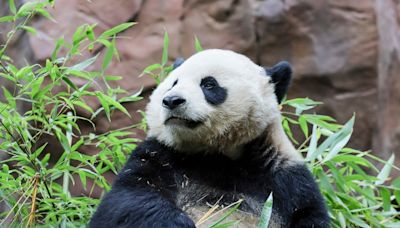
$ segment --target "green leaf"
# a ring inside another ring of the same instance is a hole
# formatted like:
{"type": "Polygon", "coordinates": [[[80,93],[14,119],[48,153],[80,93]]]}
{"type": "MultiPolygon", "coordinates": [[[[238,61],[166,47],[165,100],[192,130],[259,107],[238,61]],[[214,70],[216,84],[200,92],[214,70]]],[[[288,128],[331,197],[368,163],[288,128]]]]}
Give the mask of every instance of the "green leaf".
{"type": "Polygon", "coordinates": [[[195,48],[196,52],[204,51],[203,50],[203,49],[199,40],[197,36],[195,36],[195,48]]]}
{"type": "Polygon", "coordinates": [[[372,167],[374,165],[366,159],[362,157],[355,156],[353,155],[339,154],[331,159],[332,162],[337,163],[343,163],[352,162],[358,164],[362,166],[368,167],[372,167]]]}
{"type": "Polygon", "coordinates": [[[395,198],[398,205],[400,205],[400,190],[395,190],[394,193],[395,198]]]}
{"type": "Polygon", "coordinates": [[[243,200],[240,200],[236,202],[231,205],[230,204],[231,208],[222,216],[214,223],[210,226],[210,228],[214,228],[221,224],[221,222],[222,222],[233,213],[237,210],[243,200]]]}
{"type": "Polygon", "coordinates": [[[86,190],[87,188],[87,184],[86,173],[82,171],[78,172],[80,179],[82,183],[83,188],[86,190]]]}
{"type": "Polygon", "coordinates": [[[162,59],[162,64],[160,65],[165,65],[167,63],[168,59],[168,53],[169,41],[169,37],[167,31],[165,31],[164,36],[163,46],[162,59]]]}
{"type": "Polygon", "coordinates": [[[71,146],[71,151],[76,151],[79,147],[83,145],[84,141],[82,137],[81,139],[80,139],[75,143],[71,146]]]}
{"type": "Polygon", "coordinates": [[[260,228],[266,228],[270,222],[271,217],[272,213],[273,199],[273,193],[271,193],[268,198],[264,204],[263,209],[261,213],[260,222],[258,226],[260,228]]]}
{"type": "Polygon", "coordinates": [[[299,122],[299,126],[300,124],[301,129],[307,139],[308,135],[308,129],[307,120],[303,117],[305,116],[300,116],[298,120],[299,122]]]}
{"type": "Polygon", "coordinates": [[[43,7],[44,3],[40,2],[35,2],[37,1],[29,2],[31,1],[24,3],[19,9],[17,13],[17,16],[20,17],[26,16],[26,15],[34,10],[38,9],[43,7]]]}
{"type": "Polygon", "coordinates": [[[9,171],[9,166],[7,164],[3,164],[2,167],[2,169],[4,173],[8,173],[9,171]]]}
{"type": "Polygon", "coordinates": [[[307,119],[307,121],[313,124],[315,124],[321,127],[321,128],[325,128],[330,130],[335,131],[339,129],[339,125],[331,123],[328,123],[328,121],[333,121],[335,120],[331,118],[331,119],[326,118],[326,116],[317,115],[313,114],[313,115],[308,114],[304,114],[303,117],[307,119]]]}
{"type": "Polygon", "coordinates": [[[33,99],[37,99],[42,97],[45,94],[50,91],[53,87],[53,85],[51,84],[49,84],[46,86],[42,89],[41,89],[36,93],[35,94],[33,98],[33,99]]]}
{"type": "Polygon", "coordinates": [[[68,85],[75,90],[78,90],[78,88],[70,79],[66,77],[62,77],[62,80],[68,85]]]}
{"type": "Polygon", "coordinates": [[[139,91],[129,96],[124,97],[120,99],[119,100],[120,103],[127,102],[133,102],[138,101],[143,99],[143,97],[138,96],[142,93],[143,89],[143,86],[139,91]]]}
{"type": "Polygon", "coordinates": [[[93,31],[93,28],[97,26],[96,25],[96,24],[89,26],[88,25],[86,32],[86,34],[87,36],[90,41],[95,41],[95,35],[93,31]]]}
{"type": "Polygon", "coordinates": [[[14,20],[14,16],[2,16],[4,17],[0,17],[0,23],[12,21],[14,20]]]}
{"type": "Polygon", "coordinates": [[[292,142],[295,142],[293,143],[298,144],[297,140],[295,139],[291,130],[289,126],[289,119],[291,118],[287,118],[287,117],[283,119],[282,124],[283,127],[287,135],[288,135],[292,142]]]}
{"type": "Polygon", "coordinates": [[[135,22],[131,22],[127,23],[124,23],[114,27],[102,33],[99,37],[99,39],[103,39],[108,38],[112,36],[116,35],[116,34],[121,32],[136,24],[135,22]]]}
{"type": "Polygon", "coordinates": [[[381,171],[377,176],[378,180],[374,182],[377,185],[383,184],[386,181],[390,174],[391,170],[392,169],[395,156],[396,155],[392,154],[388,161],[385,164],[381,171]]]}
{"type": "Polygon", "coordinates": [[[14,97],[3,85],[2,87],[4,94],[4,95],[7,100],[9,105],[14,109],[16,109],[16,102],[14,97]]]}
{"type": "Polygon", "coordinates": [[[341,227],[346,227],[346,222],[345,217],[344,217],[342,212],[339,211],[337,215],[338,218],[337,219],[339,222],[341,227]]]}
{"type": "Polygon", "coordinates": [[[110,109],[109,104],[106,100],[101,92],[96,92],[96,96],[97,96],[104,110],[108,120],[111,121],[110,114],[110,109]]]}
{"type": "Polygon", "coordinates": [[[317,127],[317,125],[313,125],[312,133],[310,142],[307,153],[305,161],[310,161],[317,157],[316,153],[317,149],[317,144],[319,137],[319,131],[317,127]]]}
{"type": "Polygon", "coordinates": [[[16,8],[14,0],[9,0],[9,8],[11,12],[15,15],[16,13],[16,8]]]}
{"type": "Polygon", "coordinates": [[[33,155],[33,158],[37,158],[43,151],[48,144],[49,143],[46,143],[44,144],[37,149],[35,151],[32,155],[33,155]]]}
{"type": "Polygon", "coordinates": [[[42,166],[46,166],[51,156],[51,153],[46,153],[42,160],[41,161],[42,166]]]}
{"type": "Polygon", "coordinates": [[[15,83],[16,82],[15,78],[8,74],[2,73],[0,73],[0,77],[6,78],[6,79],[10,80],[10,81],[15,83]]]}
{"type": "Polygon", "coordinates": [[[32,90],[31,91],[31,96],[33,99],[37,99],[42,98],[37,96],[41,90],[41,86],[44,80],[44,79],[43,75],[42,77],[35,78],[37,79],[33,81],[31,85],[32,90]]]}
{"type": "Polygon", "coordinates": [[[86,24],[82,24],[84,25],[80,25],[75,31],[72,37],[72,42],[74,48],[78,47],[81,42],[82,41],[87,37],[86,32],[88,25],[86,24]]]}
{"type": "Polygon", "coordinates": [[[47,11],[43,9],[40,8],[36,9],[36,11],[46,18],[54,22],[56,22],[53,18],[48,11],[47,11]]]}
{"type": "Polygon", "coordinates": [[[336,156],[339,152],[348,142],[351,136],[351,133],[347,134],[349,135],[342,135],[342,137],[337,140],[338,141],[334,143],[333,147],[332,147],[327,155],[322,162],[325,162],[331,159],[336,156]]]}
{"type": "Polygon", "coordinates": [[[114,37],[111,43],[111,44],[107,49],[104,56],[102,66],[102,72],[104,72],[106,70],[110,63],[114,54],[115,50],[115,37],[114,37]]]}
{"type": "Polygon", "coordinates": [[[330,159],[335,155],[336,155],[339,150],[346,144],[352,132],[355,117],[353,116],[343,127],[341,130],[330,136],[321,144],[309,159],[309,160],[313,160],[324,152],[329,148],[331,148],[330,152],[324,160],[325,161],[329,160],[330,159]]]}
{"type": "Polygon", "coordinates": [[[56,43],[55,47],[51,55],[51,59],[54,61],[57,57],[59,51],[62,46],[65,45],[66,42],[65,41],[63,38],[59,38],[56,43]]]}
{"type": "Polygon", "coordinates": [[[383,202],[383,207],[384,211],[389,211],[391,207],[390,191],[388,189],[384,188],[380,188],[380,191],[383,202]]]}
{"type": "Polygon", "coordinates": [[[116,108],[121,111],[128,116],[131,117],[129,113],[126,109],[126,108],[121,105],[121,104],[110,97],[104,94],[100,93],[95,93],[98,94],[103,98],[105,102],[106,101],[109,105],[110,104],[116,108]]]}
{"type": "Polygon", "coordinates": [[[105,79],[108,81],[118,81],[122,79],[124,77],[120,76],[109,75],[105,76],[105,79]]]}
{"type": "Polygon", "coordinates": [[[90,113],[93,114],[93,112],[94,112],[92,108],[85,103],[81,101],[77,100],[73,100],[75,101],[72,101],[72,105],[73,104],[80,107],[84,109],[90,113]]]}
{"type": "Polygon", "coordinates": [[[73,66],[68,68],[68,71],[73,71],[71,70],[77,71],[81,71],[85,69],[89,66],[93,64],[97,59],[98,55],[97,55],[93,57],[85,60],[85,61],[79,63],[73,66]]]}
{"type": "Polygon", "coordinates": [[[150,65],[145,68],[139,76],[140,77],[141,77],[145,74],[150,74],[154,71],[162,68],[161,64],[157,63],[150,65]]]}
{"type": "Polygon", "coordinates": [[[100,38],[99,38],[95,41],[102,44],[106,47],[109,47],[111,44],[108,40],[100,38]]]}
{"type": "Polygon", "coordinates": [[[236,225],[240,223],[240,220],[236,221],[231,221],[221,224],[217,224],[219,225],[214,226],[214,228],[225,228],[236,227],[236,225]]]}
{"type": "Polygon", "coordinates": [[[321,102],[317,102],[312,100],[308,98],[297,98],[295,99],[287,100],[282,103],[282,105],[288,105],[295,108],[297,110],[295,111],[296,115],[297,115],[301,114],[303,111],[311,109],[320,104],[321,104],[321,102]]]}

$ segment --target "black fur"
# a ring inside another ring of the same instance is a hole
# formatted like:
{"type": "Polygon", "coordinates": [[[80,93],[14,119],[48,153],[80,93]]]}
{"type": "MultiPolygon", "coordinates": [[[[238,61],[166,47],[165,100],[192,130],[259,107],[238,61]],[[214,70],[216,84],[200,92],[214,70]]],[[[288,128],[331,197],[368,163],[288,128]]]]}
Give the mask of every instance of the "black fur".
{"type": "Polygon", "coordinates": [[[219,85],[217,81],[214,77],[210,76],[209,76],[202,79],[200,85],[201,88],[205,97],[206,101],[211,104],[216,105],[222,104],[226,99],[227,95],[227,90],[219,85]]]}
{"type": "Polygon", "coordinates": [[[267,74],[271,77],[272,81],[275,85],[275,93],[277,97],[278,101],[278,103],[282,103],[281,102],[287,92],[289,86],[291,81],[292,75],[292,71],[291,67],[289,63],[285,61],[282,61],[277,64],[271,68],[265,68],[267,74]]]}
{"type": "Polygon", "coordinates": [[[274,203],[273,214],[275,210],[275,215],[279,215],[279,219],[282,223],[288,225],[284,227],[329,227],[329,217],[326,211],[325,205],[322,203],[323,199],[319,191],[318,185],[313,180],[313,178],[310,172],[305,165],[296,165],[289,168],[290,169],[281,168],[277,168],[274,173],[273,184],[275,190],[273,194],[274,203]]]}
{"type": "Polygon", "coordinates": [[[241,209],[259,215],[264,202],[272,190],[274,198],[273,214],[279,220],[283,227],[329,227],[329,218],[321,195],[311,174],[305,165],[284,166],[286,161],[277,150],[265,142],[265,134],[257,139],[245,146],[243,156],[236,160],[232,160],[225,156],[214,153],[207,155],[201,154],[191,155],[178,153],[160,143],[154,139],[148,139],[135,150],[116,180],[111,191],[103,199],[95,214],[91,220],[90,227],[194,227],[194,223],[181,208],[188,205],[204,204],[206,202],[216,202],[223,194],[224,198],[220,202],[228,204],[243,198],[246,200],[241,204],[241,209]],[[181,198],[178,203],[177,197],[188,188],[187,197],[181,198]],[[197,188],[201,185],[205,188],[197,188]],[[206,188],[208,192],[202,192],[206,188]]]}
{"type": "Polygon", "coordinates": [[[125,166],[118,176],[111,191],[105,196],[90,222],[90,227],[96,228],[101,227],[171,227],[195,227],[193,221],[180,209],[175,204],[177,189],[175,181],[173,166],[170,164],[171,160],[171,151],[154,140],[147,140],[135,150],[125,166]]]}

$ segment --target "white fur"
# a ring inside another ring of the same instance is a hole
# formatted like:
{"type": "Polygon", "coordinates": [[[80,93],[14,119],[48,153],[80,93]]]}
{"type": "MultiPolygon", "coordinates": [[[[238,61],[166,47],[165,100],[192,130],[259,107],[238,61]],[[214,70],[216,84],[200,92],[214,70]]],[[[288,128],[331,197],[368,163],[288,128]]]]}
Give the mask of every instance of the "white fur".
{"type": "Polygon", "coordinates": [[[263,68],[253,63],[249,58],[231,51],[214,49],[199,52],[188,59],[179,67],[172,72],[155,90],[151,96],[147,109],[147,121],[149,128],[148,137],[154,137],[181,152],[189,153],[204,152],[221,152],[233,158],[240,154],[242,146],[259,136],[269,127],[274,131],[270,136],[279,149],[284,149],[290,158],[300,158],[284,133],[280,123],[280,113],[273,86],[263,68]],[[185,105],[176,112],[181,117],[193,120],[200,120],[204,123],[193,129],[177,125],[163,125],[169,114],[169,110],[161,106],[163,98],[172,95],[178,95],[186,99],[185,105]],[[219,105],[212,105],[207,102],[200,87],[201,79],[208,76],[213,76],[218,82],[220,86],[227,89],[227,97],[225,102],[219,105]],[[172,87],[177,78],[177,85],[172,87]]]}

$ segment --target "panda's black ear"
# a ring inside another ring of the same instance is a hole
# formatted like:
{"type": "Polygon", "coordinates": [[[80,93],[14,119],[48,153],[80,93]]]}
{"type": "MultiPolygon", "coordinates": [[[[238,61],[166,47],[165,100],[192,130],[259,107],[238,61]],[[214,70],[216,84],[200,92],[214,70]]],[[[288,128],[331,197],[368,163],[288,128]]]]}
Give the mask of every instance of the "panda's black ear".
{"type": "Polygon", "coordinates": [[[181,65],[182,65],[185,60],[183,58],[179,57],[177,58],[176,58],[173,64],[173,70],[174,70],[180,66],[181,65]]]}
{"type": "Polygon", "coordinates": [[[275,86],[275,93],[278,100],[278,104],[279,102],[280,104],[287,91],[291,81],[292,75],[292,70],[291,66],[288,62],[284,61],[282,61],[277,64],[271,68],[265,68],[267,75],[271,77],[271,81],[275,86]]]}

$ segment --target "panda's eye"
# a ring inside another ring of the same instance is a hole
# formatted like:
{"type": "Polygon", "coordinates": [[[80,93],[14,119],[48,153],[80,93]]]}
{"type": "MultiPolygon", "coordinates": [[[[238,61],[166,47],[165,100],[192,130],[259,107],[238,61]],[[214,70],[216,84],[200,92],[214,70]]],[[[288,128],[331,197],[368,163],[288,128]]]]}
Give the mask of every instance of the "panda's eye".
{"type": "Polygon", "coordinates": [[[173,88],[178,82],[178,80],[175,80],[172,86],[173,88]]]}
{"type": "Polygon", "coordinates": [[[201,82],[200,86],[205,89],[210,90],[217,86],[218,86],[218,84],[214,77],[208,76],[210,77],[203,78],[201,82]]]}

